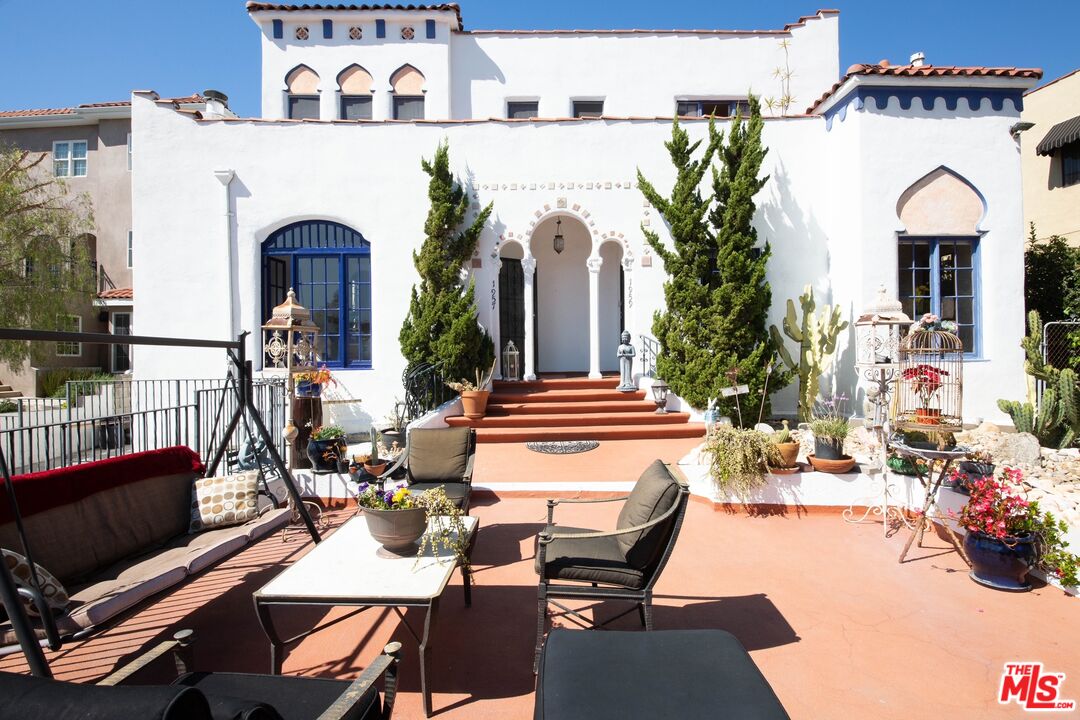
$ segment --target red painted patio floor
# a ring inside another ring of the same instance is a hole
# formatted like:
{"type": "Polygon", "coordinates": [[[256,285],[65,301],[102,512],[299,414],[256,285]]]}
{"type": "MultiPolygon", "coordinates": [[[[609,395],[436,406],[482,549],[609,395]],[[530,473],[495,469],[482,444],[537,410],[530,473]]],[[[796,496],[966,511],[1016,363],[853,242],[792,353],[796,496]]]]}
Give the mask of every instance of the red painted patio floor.
{"type": "MultiPolygon", "coordinates": [[[[880,525],[849,525],[832,515],[752,517],[726,514],[692,501],[675,553],[657,588],[655,621],[658,628],[723,628],[735,634],[748,649],[793,718],[1019,717],[1020,708],[999,706],[995,698],[1003,663],[1015,660],[1041,660],[1049,671],[1068,673],[1063,696],[1080,699],[1080,602],[1048,586],[1020,595],[993,592],[971,583],[959,558],[935,537],[904,566],[895,562],[905,536],[883,540],[880,525]]],[[[476,585],[472,608],[464,608],[458,574],[445,594],[434,635],[431,685],[437,718],[531,718],[534,682],[531,666],[536,591],[532,542],[544,519],[544,501],[532,498],[497,499],[487,496],[473,506],[481,524],[474,560],[476,585]]],[[[60,678],[91,682],[180,628],[197,630],[196,663],[202,669],[265,672],[269,647],[256,621],[250,594],[310,547],[299,534],[285,544],[276,534],[166,594],[92,639],[49,654],[53,669],[60,678]]],[[[351,678],[392,638],[405,644],[397,718],[421,718],[416,646],[391,610],[373,609],[302,641],[285,659],[287,674],[351,678]]],[[[618,503],[605,506],[561,507],[556,517],[569,525],[612,528],[618,503]]],[[[341,611],[295,610],[282,631],[301,631],[341,611]]],[[[599,618],[615,614],[622,606],[607,604],[594,608],[599,618]]],[[[615,623],[616,628],[638,629],[635,613],[615,623]]],[[[17,656],[0,660],[0,670],[20,669],[17,656]]],[[[352,513],[336,512],[332,520],[337,525],[352,513]]],[[[163,662],[154,671],[166,675],[171,663],[163,662]]],[[[410,610],[409,619],[415,626],[421,615],[410,610]]]]}

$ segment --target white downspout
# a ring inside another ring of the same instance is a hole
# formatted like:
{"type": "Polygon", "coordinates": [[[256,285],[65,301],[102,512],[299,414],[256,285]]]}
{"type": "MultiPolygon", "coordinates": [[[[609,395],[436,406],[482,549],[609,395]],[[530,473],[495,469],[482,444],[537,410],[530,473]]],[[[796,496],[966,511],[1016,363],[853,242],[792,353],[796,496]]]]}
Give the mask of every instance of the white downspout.
{"type": "Polygon", "coordinates": [[[228,340],[235,340],[238,334],[236,316],[237,311],[235,300],[236,282],[236,273],[234,269],[234,246],[232,234],[232,227],[234,215],[231,209],[231,200],[230,185],[235,176],[235,170],[217,170],[213,174],[223,187],[222,199],[224,212],[223,237],[225,249],[224,266],[227,270],[227,284],[226,282],[228,317],[228,340]]]}

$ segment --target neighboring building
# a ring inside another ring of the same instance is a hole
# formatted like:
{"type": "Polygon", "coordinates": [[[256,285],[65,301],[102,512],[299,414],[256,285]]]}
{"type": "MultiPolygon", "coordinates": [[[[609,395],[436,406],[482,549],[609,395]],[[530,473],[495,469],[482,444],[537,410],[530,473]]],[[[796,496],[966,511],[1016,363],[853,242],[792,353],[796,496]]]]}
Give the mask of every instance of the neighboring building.
{"type": "MultiPolygon", "coordinates": [[[[876,64],[854,66],[839,77],[839,13],[826,9],[776,31],[650,30],[465,31],[457,6],[288,5],[248,2],[248,9],[263,38],[262,118],[237,118],[220,102],[191,113],[151,92],[134,92],[134,230],[149,258],[135,275],[141,333],[225,339],[250,330],[248,356],[260,358],[259,327],[291,284],[324,331],[322,354],[346,392],[364,402],[353,431],[385,413],[401,390],[402,358],[397,337],[416,276],[412,265],[429,204],[421,161],[448,139],[454,169],[471,196],[473,213],[490,201],[495,208],[468,270],[477,288],[479,318],[501,350],[511,338],[523,352],[524,373],[571,372],[597,374],[615,369],[619,330],[649,336],[654,311],[662,307],[665,272],[643,240],[642,224],[669,240],[662,218],[643,199],[635,181],[638,168],[666,194],[674,176],[664,145],[677,112],[694,140],[706,135],[706,114],[728,115],[745,102],[748,91],[765,96],[791,95],[804,113],[766,118],[767,183],[757,198],[759,238],[774,248],[768,272],[774,299],[770,322],[781,322],[785,302],[812,284],[820,303],[838,303],[847,319],[858,317],[883,284],[915,316],[932,311],[959,322],[971,361],[965,370],[966,416],[1000,419],[997,397],[1024,397],[1022,358],[1023,227],[1019,154],[1010,129],[1020,118],[1023,95],[1042,75],[1035,69],[876,64]],[[786,63],[793,73],[789,88],[781,88],[773,69],[786,63]],[[565,251],[552,250],[557,227],[565,239],[565,251]]],[[[212,352],[140,348],[140,377],[221,376],[224,361],[212,352]]],[[[858,378],[852,364],[853,328],[842,337],[835,389],[854,395],[858,378]]],[[[794,413],[794,387],[776,396],[776,411],[794,413]]]]}
{"type": "Polygon", "coordinates": [[[1062,236],[1075,246],[1080,244],[1080,68],[1026,93],[1021,121],[1033,124],[1023,131],[1021,144],[1025,227],[1035,224],[1037,239],[1045,239],[1055,235],[1062,236]]]}
{"type": "MultiPolygon", "coordinates": [[[[71,329],[129,335],[133,324],[134,300],[131,280],[135,254],[131,218],[131,101],[85,104],[70,108],[0,111],[0,143],[47,155],[41,166],[42,171],[64,179],[70,193],[87,195],[93,211],[94,232],[86,237],[97,278],[97,299],[79,310],[71,319],[71,329]]],[[[42,374],[56,368],[76,368],[115,373],[130,372],[132,365],[131,348],[63,344],[51,349],[40,367],[27,363],[21,372],[13,374],[6,368],[0,371],[0,380],[25,395],[35,395],[40,390],[42,374]]],[[[203,108],[201,96],[177,99],[184,107],[203,108]]]]}

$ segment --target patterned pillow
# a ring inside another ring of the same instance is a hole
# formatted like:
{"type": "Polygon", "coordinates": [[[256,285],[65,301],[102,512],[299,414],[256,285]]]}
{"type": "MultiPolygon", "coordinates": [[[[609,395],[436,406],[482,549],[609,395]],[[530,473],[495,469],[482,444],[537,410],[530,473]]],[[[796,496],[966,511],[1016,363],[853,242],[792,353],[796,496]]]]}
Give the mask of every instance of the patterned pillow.
{"type": "Polygon", "coordinates": [[[189,534],[216,528],[242,524],[257,517],[259,513],[257,499],[258,471],[251,471],[238,474],[220,477],[202,478],[195,480],[192,487],[191,520],[189,528],[189,534]]]}
{"type": "MultiPolygon", "coordinates": [[[[64,611],[70,603],[68,593],[59,581],[42,567],[35,564],[36,574],[41,587],[41,591],[49,607],[55,611],[64,611]]],[[[34,589],[30,570],[30,565],[25,557],[12,551],[0,548],[0,555],[11,573],[18,588],[34,589]]],[[[24,610],[29,617],[39,617],[40,615],[36,606],[30,599],[20,595],[24,610]]]]}

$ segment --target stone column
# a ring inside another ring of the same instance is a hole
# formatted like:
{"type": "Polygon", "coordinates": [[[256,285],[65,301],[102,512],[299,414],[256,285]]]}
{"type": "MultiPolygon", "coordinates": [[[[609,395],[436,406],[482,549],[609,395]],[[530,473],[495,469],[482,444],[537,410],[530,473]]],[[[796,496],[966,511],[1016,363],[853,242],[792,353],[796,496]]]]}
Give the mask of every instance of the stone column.
{"type": "Polygon", "coordinates": [[[524,280],[524,319],[525,323],[524,334],[524,381],[536,381],[536,366],[534,328],[534,273],[536,266],[535,258],[531,254],[525,256],[522,260],[522,265],[524,280]]]}
{"type": "Polygon", "coordinates": [[[598,379],[602,377],[600,370],[599,313],[599,274],[603,262],[601,257],[595,256],[587,259],[587,265],[589,272],[589,345],[590,357],[588,378],[593,379],[598,379]]]}

